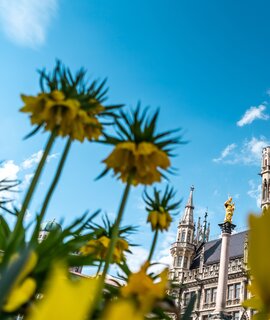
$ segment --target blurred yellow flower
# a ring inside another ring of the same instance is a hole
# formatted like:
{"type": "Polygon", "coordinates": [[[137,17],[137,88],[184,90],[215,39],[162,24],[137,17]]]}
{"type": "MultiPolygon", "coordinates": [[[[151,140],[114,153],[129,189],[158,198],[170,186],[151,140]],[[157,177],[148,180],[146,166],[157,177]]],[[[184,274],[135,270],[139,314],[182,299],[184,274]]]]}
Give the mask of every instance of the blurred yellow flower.
{"type": "Polygon", "coordinates": [[[143,314],[139,312],[132,301],[122,300],[118,300],[110,303],[106,309],[102,317],[101,316],[101,320],[117,320],[121,319],[130,320],[143,320],[144,318],[143,314]]]}
{"type": "Polygon", "coordinates": [[[107,168],[110,168],[114,170],[115,175],[119,175],[119,178],[125,183],[132,174],[132,184],[135,185],[142,184],[146,185],[150,185],[155,182],[159,182],[161,179],[161,174],[159,170],[160,168],[165,170],[170,166],[170,162],[169,158],[167,154],[152,143],[148,142],[141,142],[137,144],[133,142],[122,142],[117,144],[115,148],[109,156],[103,161],[107,166],[107,168]]]}
{"type": "Polygon", "coordinates": [[[265,319],[270,319],[270,257],[269,253],[270,239],[269,229],[270,221],[270,208],[263,210],[262,215],[258,216],[252,215],[249,216],[249,224],[250,228],[249,235],[249,245],[248,262],[251,274],[251,284],[249,288],[253,298],[244,302],[244,305],[248,307],[258,309],[258,316],[263,315],[265,319]]]}
{"type": "Polygon", "coordinates": [[[159,275],[160,281],[156,283],[147,273],[147,268],[149,267],[149,263],[145,263],[141,268],[139,272],[133,273],[129,276],[127,285],[123,286],[121,289],[121,293],[123,297],[128,298],[135,298],[139,304],[140,310],[144,313],[150,312],[155,302],[162,299],[166,296],[166,291],[168,284],[168,280],[167,276],[169,271],[166,269],[159,275]]]}
{"type": "Polygon", "coordinates": [[[150,222],[151,224],[152,230],[159,230],[161,231],[168,230],[169,227],[171,222],[172,222],[172,219],[170,215],[167,211],[159,212],[161,211],[150,211],[148,215],[147,222],[150,222]]]}
{"type": "Polygon", "coordinates": [[[86,138],[90,140],[97,140],[101,134],[102,130],[102,126],[96,117],[99,113],[103,111],[105,108],[93,100],[93,104],[97,106],[96,108],[90,108],[88,111],[81,108],[80,100],[67,98],[62,91],[55,90],[50,93],[42,93],[35,96],[30,96],[22,95],[21,97],[25,105],[19,110],[31,114],[31,123],[39,126],[44,124],[47,131],[52,131],[57,128],[58,130],[58,134],[62,136],[69,136],[73,139],[79,140],[81,142],[86,138]]]}
{"type": "Polygon", "coordinates": [[[99,283],[97,279],[81,279],[72,282],[68,277],[67,273],[67,269],[60,265],[56,265],[54,268],[52,273],[45,288],[44,294],[42,299],[36,303],[36,305],[31,308],[29,316],[26,318],[29,320],[58,320],[62,319],[69,320],[85,320],[87,316],[93,309],[93,301],[99,283]]]}
{"type": "MultiPolygon", "coordinates": [[[[12,312],[16,310],[21,306],[30,300],[30,298],[34,295],[36,288],[36,284],[35,280],[30,277],[26,278],[27,275],[32,271],[35,266],[37,262],[37,256],[34,252],[30,252],[29,258],[18,276],[12,289],[10,293],[7,298],[6,302],[3,307],[4,312],[12,312]]],[[[19,258],[18,254],[12,258],[11,264],[19,258]]]]}
{"type": "MultiPolygon", "coordinates": [[[[90,255],[90,254],[94,255],[96,259],[102,259],[104,260],[106,258],[110,242],[109,238],[105,236],[103,236],[97,239],[92,239],[87,242],[87,244],[83,246],[80,250],[80,252],[84,255],[90,255]]],[[[118,263],[119,263],[124,260],[125,260],[124,251],[127,251],[129,247],[128,243],[125,239],[119,238],[118,239],[115,246],[113,254],[113,262],[118,263]]]]}

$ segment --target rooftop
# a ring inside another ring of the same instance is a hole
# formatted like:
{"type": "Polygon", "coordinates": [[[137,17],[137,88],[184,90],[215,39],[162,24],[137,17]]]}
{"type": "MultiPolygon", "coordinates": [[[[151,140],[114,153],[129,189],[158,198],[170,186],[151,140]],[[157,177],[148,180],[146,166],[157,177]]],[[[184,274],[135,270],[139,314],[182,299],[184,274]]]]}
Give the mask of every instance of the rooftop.
{"type": "MultiPolygon", "coordinates": [[[[220,261],[221,245],[221,238],[220,238],[208,242],[204,244],[204,265],[208,265],[216,263],[220,261]]],[[[246,237],[248,230],[241,232],[233,234],[232,235],[230,239],[229,254],[229,259],[233,259],[239,257],[243,257],[244,253],[244,245],[246,237]]],[[[195,257],[191,266],[191,270],[199,267],[200,258],[200,254],[202,249],[202,245],[201,247],[199,247],[196,253],[195,257]]]]}

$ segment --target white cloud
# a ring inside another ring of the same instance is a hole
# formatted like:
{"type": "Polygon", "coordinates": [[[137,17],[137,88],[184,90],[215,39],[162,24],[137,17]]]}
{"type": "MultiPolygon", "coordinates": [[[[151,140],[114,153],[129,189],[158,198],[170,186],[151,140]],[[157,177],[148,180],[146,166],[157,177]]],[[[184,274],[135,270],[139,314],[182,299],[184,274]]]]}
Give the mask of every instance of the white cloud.
{"type": "Polygon", "coordinates": [[[34,48],[45,43],[47,30],[51,21],[57,10],[58,0],[0,0],[0,21],[4,32],[11,41],[17,44],[34,48]]]}
{"type": "Polygon", "coordinates": [[[255,184],[253,180],[249,180],[249,185],[250,189],[247,193],[250,197],[256,200],[257,207],[260,208],[261,204],[261,184],[255,184]]]}
{"type": "MultiPolygon", "coordinates": [[[[39,163],[43,154],[43,150],[39,150],[39,151],[33,154],[28,158],[22,162],[21,166],[23,170],[31,169],[34,165],[39,163]]],[[[58,157],[58,155],[57,153],[55,154],[48,155],[47,159],[45,160],[48,162],[52,159],[54,159],[58,157]]]]}
{"type": "Polygon", "coordinates": [[[145,248],[141,247],[133,247],[131,248],[132,254],[127,254],[127,263],[129,267],[132,272],[137,272],[145,261],[147,260],[149,253],[145,248]]]}
{"type": "Polygon", "coordinates": [[[19,171],[20,171],[20,167],[19,166],[15,164],[13,160],[11,160],[3,162],[1,166],[0,167],[0,180],[6,179],[10,179],[12,180],[17,179],[19,171]]]}
{"type": "Polygon", "coordinates": [[[237,146],[235,143],[233,143],[229,145],[225,147],[225,148],[221,153],[220,157],[218,158],[213,159],[214,162],[219,162],[223,160],[224,158],[228,157],[237,146]]]}
{"type": "Polygon", "coordinates": [[[251,107],[247,110],[246,111],[243,117],[237,122],[237,126],[241,127],[247,125],[247,124],[251,124],[254,120],[258,119],[265,120],[269,119],[269,115],[264,113],[264,112],[266,108],[265,104],[261,104],[257,107],[253,106],[251,107]]]}
{"type": "Polygon", "coordinates": [[[33,167],[33,165],[39,163],[40,160],[43,154],[43,151],[41,150],[36,153],[35,153],[25,160],[23,161],[21,165],[23,169],[29,169],[33,167]]]}
{"type": "Polygon", "coordinates": [[[258,137],[260,138],[253,137],[249,140],[245,139],[241,146],[237,147],[234,143],[228,146],[221,152],[221,156],[212,160],[217,163],[219,162],[227,164],[238,164],[251,165],[255,165],[259,166],[260,165],[262,149],[266,146],[270,144],[270,142],[263,136],[258,137]]]}

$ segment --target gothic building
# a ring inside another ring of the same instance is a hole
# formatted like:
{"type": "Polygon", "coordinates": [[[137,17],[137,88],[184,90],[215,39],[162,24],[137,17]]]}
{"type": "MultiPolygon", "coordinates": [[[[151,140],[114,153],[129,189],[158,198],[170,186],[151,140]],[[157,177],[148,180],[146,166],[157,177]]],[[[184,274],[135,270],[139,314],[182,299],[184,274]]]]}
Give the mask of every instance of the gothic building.
{"type": "MultiPolygon", "coordinates": [[[[196,300],[191,320],[201,320],[212,319],[216,309],[217,300],[217,295],[223,294],[224,298],[223,307],[228,319],[238,320],[243,319],[250,319],[253,311],[244,309],[241,304],[248,296],[247,285],[248,281],[247,272],[247,237],[248,231],[230,234],[230,238],[225,259],[226,270],[222,270],[220,263],[224,258],[225,252],[222,246],[222,238],[209,241],[210,227],[206,220],[207,213],[202,224],[199,218],[196,228],[194,221],[194,210],[193,197],[194,187],[191,187],[189,198],[187,202],[183,216],[179,222],[176,240],[171,246],[171,254],[173,258],[173,263],[170,269],[170,278],[174,284],[174,288],[172,293],[176,300],[180,314],[184,312],[192,296],[196,293],[196,300]],[[220,274],[224,275],[225,286],[222,293],[218,293],[219,277],[220,274]]],[[[270,205],[270,147],[265,147],[262,152],[262,163],[261,167],[262,187],[261,208],[270,205]]]]}

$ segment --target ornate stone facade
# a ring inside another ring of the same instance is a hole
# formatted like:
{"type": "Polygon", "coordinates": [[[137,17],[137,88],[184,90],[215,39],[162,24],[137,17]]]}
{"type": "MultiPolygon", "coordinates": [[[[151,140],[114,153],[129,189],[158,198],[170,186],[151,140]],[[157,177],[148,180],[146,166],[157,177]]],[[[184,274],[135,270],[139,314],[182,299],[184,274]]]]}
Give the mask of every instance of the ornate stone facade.
{"type": "MultiPolygon", "coordinates": [[[[176,240],[171,246],[171,254],[173,258],[173,263],[171,267],[169,276],[175,285],[172,294],[175,298],[178,306],[180,314],[184,312],[192,295],[196,294],[197,297],[191,320],[200,320],[213,319],[212,315],[216,312],[217,290],[219,274],[225,270],[220,270],[221,242],[221,238],[212,241],[208,241],[210,229],[206,221],[207,213],[203,225],[199,219],[196,227],[194,223],[193,212],[194,211],[193,198],[194,187],[192,186],[183,217],[179,222],[176,240]]],[[[248,297],[247,285],[248,281],[247,272],[247,238],[248,230],[230,235],[230,239],[228,253],[228,260],[226,273],[227,279],[224,306],[224,312],[231,320],[250,319],[252,315],[252,310],[245,310],[240,303],[248,297]]],[[[261,207],[270,206],[270,146],[262,149],[262,162],[261,166],[262,188],[261,207]]],[[[225,222],[222,225],[222,232],[227,230],[227,226],[225,222]]]]}

